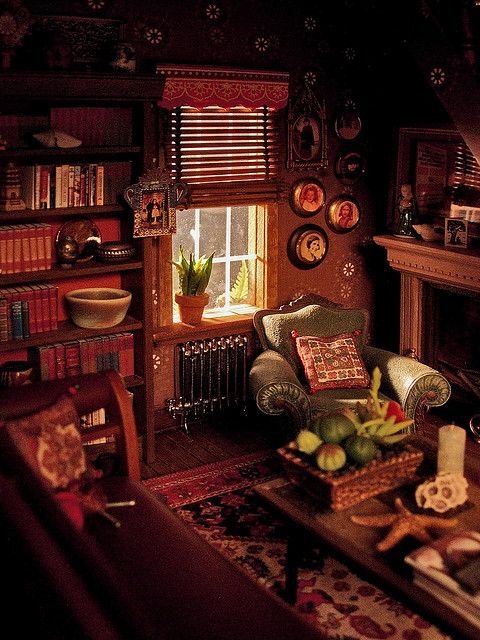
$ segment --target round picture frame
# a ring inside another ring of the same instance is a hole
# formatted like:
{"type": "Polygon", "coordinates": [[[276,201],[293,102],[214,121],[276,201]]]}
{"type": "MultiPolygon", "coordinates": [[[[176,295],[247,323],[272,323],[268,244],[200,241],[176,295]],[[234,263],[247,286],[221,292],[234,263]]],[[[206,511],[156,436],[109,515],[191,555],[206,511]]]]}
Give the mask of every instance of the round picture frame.
{"type": "Polygon", "coordinates": [[[313,177],[302,178],[293,183],[290,193],[290,205],[293,211],[298,215],[304,217],[310,217],[317,214],[324,206],[326,201],[326,194],[324,186],[320,181],[313,177]]]}
{"type": "Polygon", "coordinates": [[[348,194],[342,194],[334,199],[329,205],[325,212],[326,222],[330,229],[337,233],[345,234],[356,228],[360,220],[361,214],[359,203],[348,194]]]}
{"type": "Polygon", "coordinates": [[[343,152],[339,154],[335,162],[334,171],[337,178],[343,185],[351,185],[358,181],[366,172],[366,159],[360,151],[352,150],[347,152],[343,152]]]}
{"type": "Polygon", "coordinates": [[[328,249],[328,238],[326,233],[319,225],[307,224],[296,229],[291,235],[288,242],[287,252],[290,260],[295,266],[301,269],[310,269],[319,265],[326,256],[328,249]]]}
{"type": "Polygon", "coordinates": [[[334,126],[335,133],[339,139],[347,141],[354,140],[361,133],[362,127],[362,122],[360,117],[356,111],[351,109],[345,109],[338,114],[335,119],[334,126]]]}

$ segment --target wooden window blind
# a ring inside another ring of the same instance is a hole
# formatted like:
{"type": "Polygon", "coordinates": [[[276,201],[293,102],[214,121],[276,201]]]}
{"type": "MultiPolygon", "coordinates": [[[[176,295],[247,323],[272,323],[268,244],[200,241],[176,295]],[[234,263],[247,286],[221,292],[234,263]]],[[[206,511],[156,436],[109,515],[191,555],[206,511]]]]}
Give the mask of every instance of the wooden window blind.
{"type": "Polygon", "coordinates": [[[253,109],[238,107],[227,108],[213,107],[194,108],[187,106],[181,106],[171,110],[171,133],[167,149],[172,175],[178,180],[182,180],[190,184],[203,185],[243,181],[261,181],[275,178],[278,174],[280,158],[278,111],[266,106],[253,109]]]}
{"type": "Polygon", "coordinates": [[[466,187],[480,192],[480,168],[475,158],[468,147],[462,143],[456,148],[453,174],[452,179],[452,190],[454,194],[462,187],[466,187]]]}

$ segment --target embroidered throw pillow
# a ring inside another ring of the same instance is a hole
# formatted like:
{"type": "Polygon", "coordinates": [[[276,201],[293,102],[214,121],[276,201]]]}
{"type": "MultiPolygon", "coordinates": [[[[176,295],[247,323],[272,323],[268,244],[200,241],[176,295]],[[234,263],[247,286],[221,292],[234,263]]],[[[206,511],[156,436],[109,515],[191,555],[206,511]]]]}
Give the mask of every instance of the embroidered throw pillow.
{"type": "Polygon", "coordinates": [[[295,342],[297,351],[303,365],[305,374],[311,393],[321,390],[339,388],[367,388],[370,383],[370,377],[356,346],[356,338],[357,332],[351,333],[343,333],[332,336],[317,337],[313,336],[299,336],[292,332],[295,342]]]}
{"type": "Polygon", "coordinates": [[[65,395],[48,407],[30,415],[5,421],[5,425],[23,456],[33,470],[42,477],[53,491],[67,514],[77,526],[81,527],[83,522],[70,508],[75,501],[75,512],[79,507],[83,513],[90,513],[104,509],[105,500],[103,493],[95,484],[95,473],[88,465],[82,443],[80,432],[80,421],[72,400],[69,396],[65,395]],[[65,495],[70,496],[70,500],[65,500],[65,495]]]}

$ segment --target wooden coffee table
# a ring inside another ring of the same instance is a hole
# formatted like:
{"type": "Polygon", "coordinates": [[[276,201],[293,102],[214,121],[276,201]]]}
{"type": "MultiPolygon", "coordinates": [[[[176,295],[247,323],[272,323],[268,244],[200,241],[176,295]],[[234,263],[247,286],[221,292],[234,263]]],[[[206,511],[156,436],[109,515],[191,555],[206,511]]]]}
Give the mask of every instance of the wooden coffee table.
{"type": "MultiPolygon", "coordinates": [[[[362,502],[338,513],[322,507],[299,487],[291,484],[287,478],[279,478],[254,486],[254,490],[266,503],[287,519],[289,530],[286,565],[285,599],[291,603],[296,601],[298,558],[307,541],[325,549],[326,553],[336,553],[355,570],[360,570],[366,578],[397,597],[401,596],[402,601],[420,611],[457,640],[464,638],[475,640],[480,638],[480,630],[425,591],[413,583],[411,568],[404,561],[405,555],[421,544],[409,537],[386,553],[376,552],[375,545],[386,533],[386,529],[366,527],[352,523],[349,517],[353,514],[380,514],[393,511],[394,496],[400,495],[405,505],[413,510],[418,510],[414,502],[414,490],[420,480],[408,487],[403,487],[362,502]]],[[[468,502],[455,515],[459,520],[459,529],[480,530],[480,487],[469,477],[468,502]]]]}

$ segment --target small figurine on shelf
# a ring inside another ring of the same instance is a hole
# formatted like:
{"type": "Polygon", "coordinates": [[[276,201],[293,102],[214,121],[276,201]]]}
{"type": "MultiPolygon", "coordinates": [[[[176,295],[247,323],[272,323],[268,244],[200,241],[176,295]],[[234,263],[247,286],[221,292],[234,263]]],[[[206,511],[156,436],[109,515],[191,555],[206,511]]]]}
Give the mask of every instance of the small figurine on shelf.
{"type": "Polygon", "coordinates": [[[26,209],[25,203],[22,197],[22,187],[18,168],[12,163],[8,163],[6,166],[0,167],[0,211],[20,211],[26,209]]]}
{"type": "Polygon", "coordinates": [[[415,198],[410,184],[401,184],[400,195],[397,202],[397,212],[398,218],[396,226],[395,235],[406,237],[417,237],[412,226],[416,220],[417,210],[415,198]]]}

